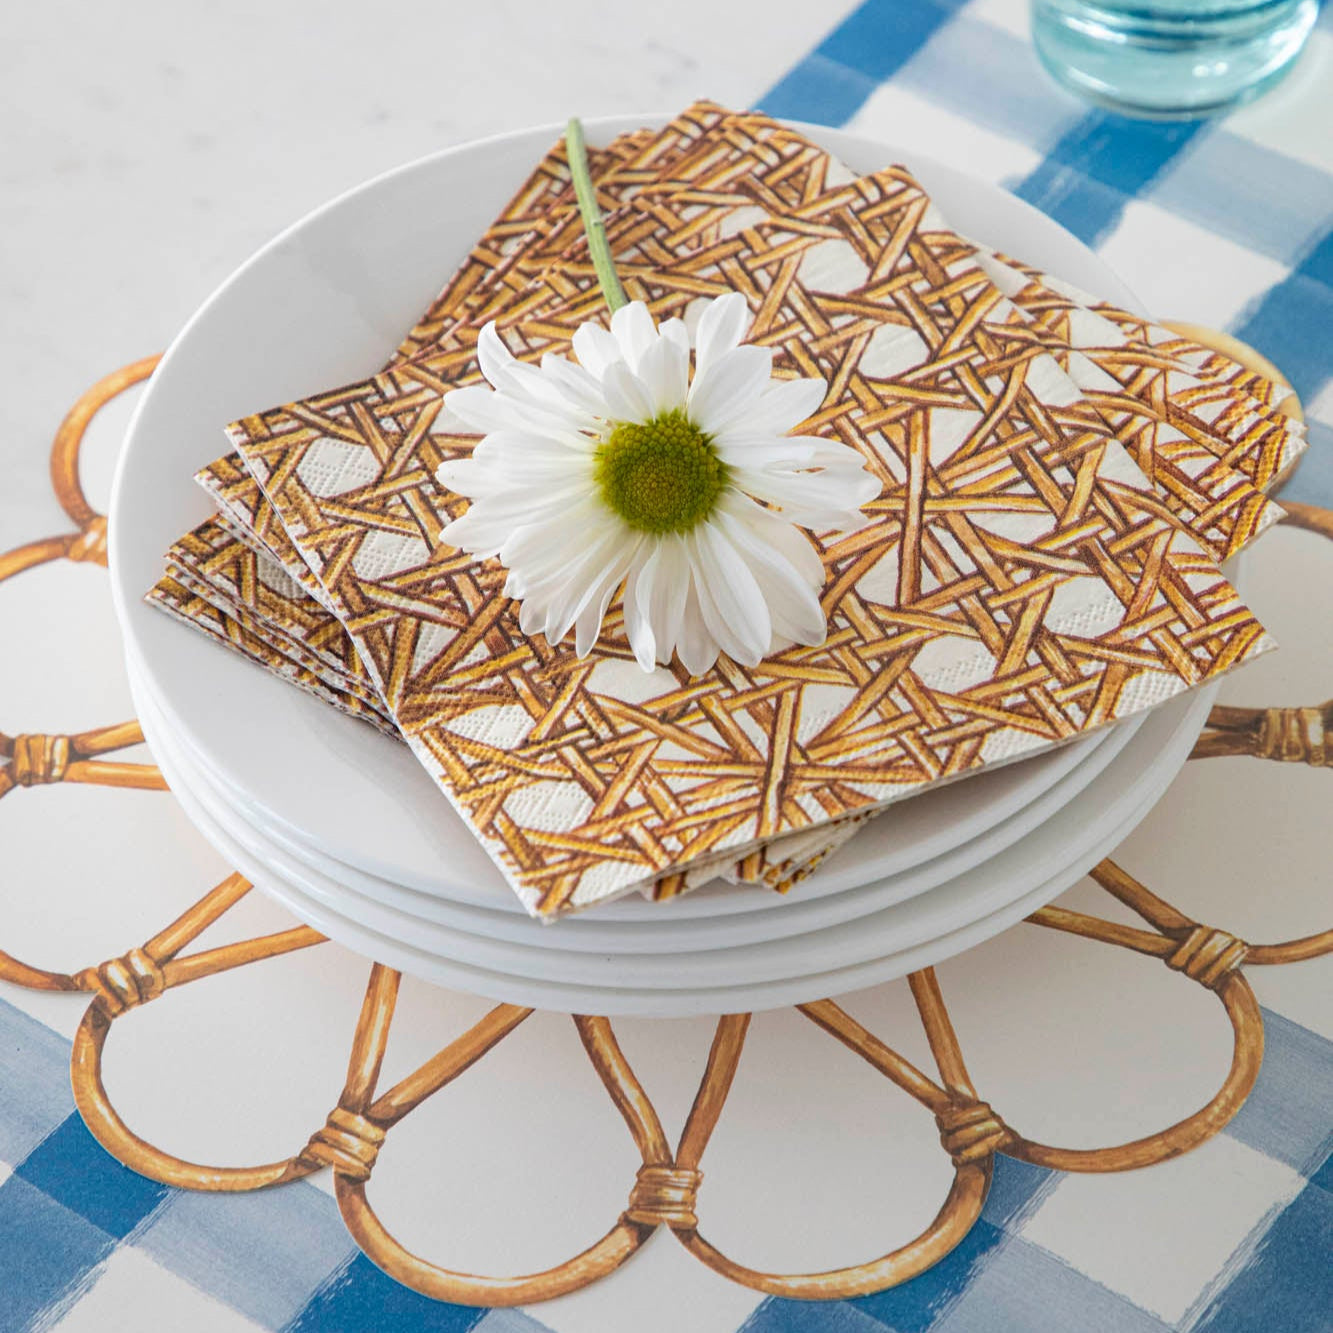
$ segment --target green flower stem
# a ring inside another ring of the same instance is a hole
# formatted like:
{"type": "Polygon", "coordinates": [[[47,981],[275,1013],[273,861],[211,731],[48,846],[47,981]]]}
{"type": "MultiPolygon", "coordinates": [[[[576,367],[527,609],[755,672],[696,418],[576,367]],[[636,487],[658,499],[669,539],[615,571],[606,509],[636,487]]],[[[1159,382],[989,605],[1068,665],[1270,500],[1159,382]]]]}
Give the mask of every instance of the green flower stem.
{"type": "Polygon", "coordinates": [[[567,154],[579,209],[587,233],[590,253],[605,300],[612,313],[627,304],[627,298],[616,270],[607,237],[604,220],[596,199],[588,162],[582,125],[578,118],[570,118],[566,132],[567,154]]]}

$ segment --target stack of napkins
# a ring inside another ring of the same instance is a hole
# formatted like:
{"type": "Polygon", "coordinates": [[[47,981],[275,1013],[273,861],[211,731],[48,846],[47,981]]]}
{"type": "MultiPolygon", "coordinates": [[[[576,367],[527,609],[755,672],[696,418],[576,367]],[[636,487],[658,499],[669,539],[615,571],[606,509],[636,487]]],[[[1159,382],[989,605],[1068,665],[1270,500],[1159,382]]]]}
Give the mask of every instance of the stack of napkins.
{"type": "Polygon", "coordinates": [[[880,808],[905,796],[1062,743],[1165,701],[1258,655],[1272,642],[1217,567],[1280,516],[1264,493],[1303,450],[1303,430],[1278,410],[1279,392],[1226,359],[957,235],[904,167],[858,178],[814,143],[762,116],[698,103],[662,130],[624,136],[590,160],[617,268],[630,298],[692,326],[704,301],[731,290],[744,293],[753,319],[745,341],[773,348],[775,374],[825,378],[829,393],[802,430],[856,447],[881,485],[857,533],[814,535],[825,569],[826,642],[692,677],[678,662],[645,674],[633,659],[615,601],[591,656],[522,633],[501,565],[440,544],[439,531],[469,503],[434,480],[441,462],[467,457],[478,439],[444,407],[447,390],[482,382],[474,353],[480,326],[493,319],[514,356],[568,355],[579,324],[607,318],[560,144],[547,155],[383,370],[362,382],[245,418],[228,428],[234,451],[199,474],[219,513],[173,546],[151,601],[355,716],[403,736],[531,912],[548,918],[635,890],[664,898],[717,875],[787,889],[880,808]]]}

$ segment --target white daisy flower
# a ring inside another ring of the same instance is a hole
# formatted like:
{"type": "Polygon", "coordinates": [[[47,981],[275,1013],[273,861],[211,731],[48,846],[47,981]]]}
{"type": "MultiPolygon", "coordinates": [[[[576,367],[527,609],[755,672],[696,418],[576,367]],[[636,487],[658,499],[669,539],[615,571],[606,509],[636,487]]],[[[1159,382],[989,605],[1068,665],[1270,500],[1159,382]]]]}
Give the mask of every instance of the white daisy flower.
{"type": "Polygon", "coordinates": [[[557,644],[573,627],[578,656],[591,652],[611,598],[622,585],[625,629],[639,665],[646,671],[676,655],[692,675],[708,671],[721,652],[746,666],[791,643],[818,645],[827,636],[819,596],[824,577],[821,559],[801,529],[851,531],[864,521],[859,509],[880,491],[855,449],[822,438],[786,434],[820,407],[827,385],[820,379],[772,380],[772,349],[741,344],[749,312],[740,292],[712,299],[698,324],[690,373],[691,340],[680,318],[656,326],[642,301],[617,309],[609,330],[585,322],[572,339],[579,364],[548,353],[537,367],[512,358],[491,323],[480,333],[480,369],[489,383],[451,391],[445,405],[468,426],[485,435],[469,458],[440,465],[440,484],[472,501],[468,511],[442,529],[441,541],[481,557],[497,556],[508,570],[505,592],[520,601],[520,628],[557,644]]]}

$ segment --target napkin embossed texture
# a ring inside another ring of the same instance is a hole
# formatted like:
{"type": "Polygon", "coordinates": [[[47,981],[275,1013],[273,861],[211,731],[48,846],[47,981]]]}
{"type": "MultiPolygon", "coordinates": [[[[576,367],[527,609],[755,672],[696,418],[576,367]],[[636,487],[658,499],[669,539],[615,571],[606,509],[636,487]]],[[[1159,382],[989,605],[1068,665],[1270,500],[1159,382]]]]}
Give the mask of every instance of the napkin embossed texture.
{"type": "MultiPolygon", "coordinates": [[[[823,648],[787,650],[749,670],[726,661],[696,680],[677,668],[640,673],[613,614],[593,658],[520,635],[498,564],[438,548],[438,531],[465,503],[433,483],[437,463],[472,449],[441,404],[469,354],[465,339],[359,384],[235,424],[232,436],[309,567],[317,573],[405,736],[532,910],[555,915],[713,860],[744,855],[766,839],[868,812],[911,791],[1058,743],[1170,697],[1263,651],[1269,640],[1207,555],[1108,432],[1091,428],[1077,392],[1046,352],[997,340],[987,322],[1005,321],[1005,301],[904,170],[855,180],[816,148],[756,117],[728,117],[725,187],[641,195],[608,224],[627,287],[660,316],[692,314],[699,298],[731,288],[747,293],[754,321],[750,339],[773,347],[780,372],[823,375],[833,387],[810,427],[860,448],[882,482],[867,528],[851,537],[821,536],[831,636],[823,648]]],[[[565,350],[576,324],[601,312],[593,271],[576,240],[559,266],[523,289],[502,326],[516,355],[565,350]]]]}
{"type": "Polygon", "coordinates": [[[1308,446],[1304,424],[1277,410],[1291,391],[1261,377],[1236,362],[1149,321],[1092,298],[1075,287],[1004,256],[983,252],[980,261],[995,282],[1065,349],[1059,358],[1076,380],[1119,389],[1155,410],[1266,493],[1288,474],[1308,446]]]}
{"type": "MultiPolygon", "coordinates": [[[[558,148],[538,169],[534,176],[519,193],[519,213],[524,207],[531,208],[533,200],[541,195],[542,190],[553,181],[559,179],[560,156],[558,148]]],[[[439,313],[447,308],[449,295],[458,286],[465,288],[469,298],[475,303],[482,286],[475,278],[475,269],[466,264],[459,277],[466,280],[450,284],[450,288],[432,309],[432,314],[418,329],[430,326],[433,319],[435,329],[440,327],[439,313]]],[[[790,864],[783,862],[777,868],[771,863],[759,869],[759,873],[755,873],[756,867],[748,867],[753,878],[766,882],[791,883],[790,864]]],[[[614,157],[624,157],[627,152],[650,141],[652,137],[645,132],[618,141],[603,157],[608,160],[614,157]]],[[[503,235],[496,241],[491,241],[489,232],[479,245],[478,251],[485,264],[496,264],[497,257],[504,254],[506,241],[503,235]]],[[[1151,405],[1157,406],[1157,401],[1144,391],[1144,385],[1141,379],[1125,383],[1126,391],[1135,394],[1144,401],[1151,401],[1151,405]]],[[[1040,300],[1052,293],[1041,291],[1039,281],[1033,281],[1025,288],[1022,297],[1040,300]]],[[[1171,406],[1175,413],[1183,396],[1183,392],[1180,376],[1173,373],[1173,387],[1175,396],[1171,406]]],[[[1214,354],[1190,344],[1188,350],[1196,360],[1207,362],[1214,354]]],[[[1230,363],[1225,363],[1216,378],[1235,379],[1239,368],[1230,363]]],[[[1216,441],[1207,438],[1207,427],[1196,421],[1194,425],[1204,443],[1217,452],[1216,441]]],[[[495,230],[511,236],[515,234],[515,229],[511,221],[506,228],[503,218],[495,230]]],[[[311,580],[307,568],[298,561],[299,573],[306,575],[308,589],[313,582],[314,589],[318,589],[318,583],[311,580]]],[[[1155,330],[1158,340],[1171,339],[1177,343],[1176,335],[1170,335],[1164,330],[1155,330]]],[[[797,840],[793,838],[780,839],[784,854],[797,840]]],[[[1242,438],[1233,419],[1228,425],[1237,442],[1242,438]]],[[[252,493],[256,489],[245,473],[242,485],[248,484],[252,493]]],[[[1292,425],[1283,417],[1278,417],[1277,422],[1279,427],[1292,425]]],[[[1223,440],[1224,448],[1235,448],[1235,441],[1223,440]]],[[[1213,477],[1205,478],[1205,484],[1218,485],[1213,477]]],[[[542,201],[547,209],[558,206],[553,202],[542,201]]],[[[669,881],[663,880],[658,882],[658,888],[665,888],[669,881]]],[[[283,540],[285,535],[280,530],[275,534],[279,540],[283,540]]],[[[235,460],[224,460],[224,465],[229,463],[234,470],[235,460]]],[[[265,507],[260,499],[259,506],[261,518],[265,507]]],[[[1257,530],[1256,525],[1248,530],[1247,537],[1257,530]]],[[[1135,318],[1118,312],[1129,322],[1135,318]]],[[[1136,451],[1137,456],[1143,457],[1143,450],[1139,447],[1136,451]]],[[[1161,358],[1158,354],[1157,361],[1160,367],[1161,358]]],[[[1137,438],[1141,439],[1142,427],[1137,438]]],[[[245,529],[238,529],[243,535],[245,529]]],[[[1191,419],[1186,413],[1187,421],[1191,419]]]]}
{"type": "Polygon", "coordinates": [[[258,552],[237,537],[230,526],[212,518],[176,542],[167,552],[167,565],[178,571],[182,582],[198,586],[202,595],[229,614],[252,618],[266,625],[298,655],[309,655],[351,691],[378,703],[377,692],[343,627],[334,614],[307,596],[272,557],[258,552]]]}
{"type": "Polygon", "coordinates": [[[314,664],[302,665],[287,648],[275,647],[262,626],[223,611],[169,575],[160,579],[147,595],[147,600],[169,614],[341,711],[373,725],[389,734],[398,734],[378,706],[373,706],[341,689],[329,686],[314,664]]]}

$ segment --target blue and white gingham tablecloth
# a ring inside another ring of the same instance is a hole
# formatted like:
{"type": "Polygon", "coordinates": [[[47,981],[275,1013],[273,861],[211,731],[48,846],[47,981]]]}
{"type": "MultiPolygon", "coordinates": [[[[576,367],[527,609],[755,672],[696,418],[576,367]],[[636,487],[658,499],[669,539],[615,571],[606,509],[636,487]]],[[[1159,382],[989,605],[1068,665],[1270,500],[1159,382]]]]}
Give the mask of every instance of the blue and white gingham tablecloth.
{"type": "MultiPolygon", "coordinates": [[[[1272,96],[1217,123],[1159,124],[1132,121],[1078,104],[1043,76],[1028,45],[1023,4],[1006,0],[865,0],[789,70],[776,70],[759,107],[778,116],[851,127],[905,143],[919,133],[932,154],[1012,189],[1099,250],[1159,314],[1226,328],[1260,349],[1288,374],[1307,407],[1312,447],[1287,496],[1333,507],[1333,20],[1326,8],[1299,71],[1272,96]]],[[[1179,1264],[1170,1247],[1137,1253],[1104,1242],[1097,1210],[1115,1211],[1117,1196],[1002,1157],[980,1223],[947,1261],[902,1288],[833,1305],[812,1305],[754,1296],[730,1316],[682,1317],[679,1326],[763,1333],[1159,1333],[1168,1328],[1227,1333],[1312,1333],[1333,1328],[1333,1183],[1329,1160],[1333,1065],[1329,1042],[1288,1018],[1268,1012],[1266,1060],[1256,1093],[1197,1168],[1179,1162],[1162,1205],[1208,1221],[1208,1239],[1179,1264]]],[[[66,1038],[0,997],[0,1333],[160,1328],[298,1333],[520,1333],[550,1328],[542,1312],[488,1311],[434,1304],[393,1283],[356,1251],[328,1194],[306,1183],[245,1197],[188,1194],[153,1184],[116,1164],[93,1141],[72,1108],[66,1038]]],[[[617,1326],[631,1333],[640,1322],[630,1296],[617,1326]]],[[[553,1318],[560,1333],[583,1325],[567,1313],[553,1318]]]]}

